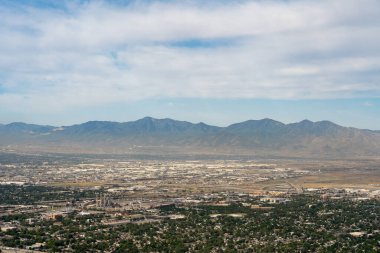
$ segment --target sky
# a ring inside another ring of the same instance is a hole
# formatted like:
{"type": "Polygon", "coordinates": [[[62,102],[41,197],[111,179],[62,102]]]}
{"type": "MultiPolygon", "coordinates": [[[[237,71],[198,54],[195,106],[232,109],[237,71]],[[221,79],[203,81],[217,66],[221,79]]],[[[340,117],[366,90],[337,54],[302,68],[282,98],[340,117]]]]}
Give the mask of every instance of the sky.
{"type": "Polygon", "coordinates": [[[201,1],[183,0],[179,1],[127,0],[94,1],[0,0],[0,123],[23,122],[61,126],[85,122],[90,120],[131,121],[147,116],[201,122],[222,126],[250,119],[270,118],[287,123],[309,119],[314,121],[330,120],[341,125],[380,130],[380,0],[309,0],[237,1],[217,0],[201,1]]]}

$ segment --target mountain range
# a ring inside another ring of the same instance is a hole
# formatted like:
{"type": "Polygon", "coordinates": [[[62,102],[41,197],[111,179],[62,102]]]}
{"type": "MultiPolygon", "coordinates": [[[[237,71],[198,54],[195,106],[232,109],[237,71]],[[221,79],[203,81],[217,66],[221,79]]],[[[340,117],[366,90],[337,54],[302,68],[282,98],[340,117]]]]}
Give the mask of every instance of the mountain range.
{"type": "Polygon", "coordinates": [[[170,119],[158,119],[146,117],[138,120],[124,123],[104,121],[90,121],[82,124],[60,127],[28,124],[24,123],[13,123],[5,125],[0,125],[0,149],[5,150],[77,153],[110,153],[114,154],[137,153],[183,153],[236,154],[296,156],[335,157],[368,157],[380,155],[380,131],[366,130],[340,126],[329,121],[322,121],[314,122],[306,120],[296,123],[286,124],[270,119],[250,120],[224,127],[219,127],[200,123],[194,124],[189,122],[170,119]]]}

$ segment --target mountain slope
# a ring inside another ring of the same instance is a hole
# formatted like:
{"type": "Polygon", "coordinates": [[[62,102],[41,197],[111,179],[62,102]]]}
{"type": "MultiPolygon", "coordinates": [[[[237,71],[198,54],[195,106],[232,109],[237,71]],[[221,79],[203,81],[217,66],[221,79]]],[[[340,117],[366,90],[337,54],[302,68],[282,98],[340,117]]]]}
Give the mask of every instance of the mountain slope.
{"type": "Polygon", "coordinates": [[[273,154],[299,156],[307,155],[316,156],[375,156],[380,154],[380,132],[353,128],[343,127],[328,121],[313,122],[308,120],[304,120],[298,123],[286,124],[269,119],[255,120],[250,120],[225,127],[218,127],[201,123],[195,124],[188,122],[169,119],[156,119],[148,117],[138,120],[124,123],[104,121],[92,121],[77,125],[59,127],[34,125],[22,123],[13,123],[6,125],[0,125],[0,147],[21,150],[33,150],[59,152],[110,153],[141,152],[195,152],[230,153],[273,154]]]}

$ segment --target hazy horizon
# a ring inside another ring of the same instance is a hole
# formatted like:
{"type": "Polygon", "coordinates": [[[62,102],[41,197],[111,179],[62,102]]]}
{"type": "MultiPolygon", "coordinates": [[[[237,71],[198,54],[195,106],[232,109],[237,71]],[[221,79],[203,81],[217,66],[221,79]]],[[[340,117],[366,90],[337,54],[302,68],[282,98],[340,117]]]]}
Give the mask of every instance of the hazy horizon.
{"type": "Polygon", "coordinates": [[[125,122],[138,119],[147,115],[158,118],[171,118],[223,126],[248,119],[270,118],[286,123],[308,119],[313,121],[328,120],[344,126],[380,130],[380,32],[379,1],[372,0],[356,1],[206,1],[123,1],[50,1],[46,0],[26,1],[15,1],[5,0],[0,2],[0,123],[21,122],[55,125],[69,125],[94,120],[101,120],[125,122]]]}
{"type": "MultiPolygon", "coordinates": [[[[109,120],[99,120],[95,119],[83,122],[79,122],[71,124],[61,125],[47,124],[41,123],[25,122],[17,121],[5,123],[0,123],[0,125],[7,125],[17,123],[33,124],[38,125],[44,126],[63,127],[69,126],[78,125],[90,122],[101,122],[124,123],[133,122],[147,118],[151,118],[155,120],[165,120],[167,119],[182,122],[188,122],[194,124],[204,123],[205,124],[211,126],[221,127],[222,128],[230,126],[234,124],[240,123],[253,120],[256,121],[267,120],[271,120],[282,123],[286,125],[291,124],[300,123],[303,121],[310,121],[314,123],[326,121],[339,125],[343,127],[352,128],[356,127],[346,125],[342,125],[330,120],[312,120],[305,118],[301,120],[295,121],[286,122],[282,121],[272,118],[264,117],[266,118],[249,118],[241,121],[231,122],[230,124],[224,125],[213,124],[203,121],[191,121],[184,119],[180,119],[168,117],[153,117],[147,114],[146,116],[130,120],[125,121],[109,120]]],[[[361,128],[367,130],[378,131],[378,129],[373,129],[361,128]]]]}

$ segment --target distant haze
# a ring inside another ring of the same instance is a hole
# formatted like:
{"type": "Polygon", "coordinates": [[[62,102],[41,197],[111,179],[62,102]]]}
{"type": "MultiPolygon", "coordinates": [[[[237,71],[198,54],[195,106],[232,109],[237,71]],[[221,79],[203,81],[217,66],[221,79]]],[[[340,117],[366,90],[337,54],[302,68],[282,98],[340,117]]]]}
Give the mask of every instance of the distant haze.
{"type": "Polygon", "coordinates": [[[182,155],[201,154],[236,155],[302,157],[326,157],[331,158],[376,157],[380,156],[380,132],[343,127],[328,121],[313,122],[308,120],[304,120],[298,123],[286,124],[271,119],[251,120],[233,124],[226,127],[220,127],[199,123],[195,124],[185,121],[179,121],[171,119],[158,119],[146,117],[139,120],[123,123],[104,121],[92,121],[77,125],[58,127],[20,123],[13,123],[5,125],[0,125],[0,149],[6,152],[23,151],[23,152],[76,153],[127,154],[161,154],[182,155]]]}

